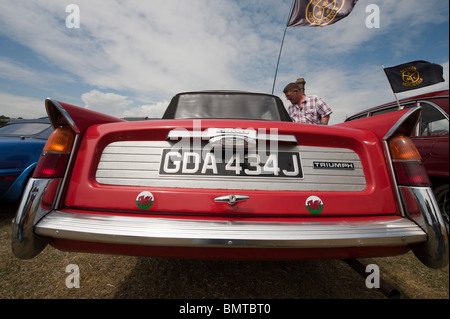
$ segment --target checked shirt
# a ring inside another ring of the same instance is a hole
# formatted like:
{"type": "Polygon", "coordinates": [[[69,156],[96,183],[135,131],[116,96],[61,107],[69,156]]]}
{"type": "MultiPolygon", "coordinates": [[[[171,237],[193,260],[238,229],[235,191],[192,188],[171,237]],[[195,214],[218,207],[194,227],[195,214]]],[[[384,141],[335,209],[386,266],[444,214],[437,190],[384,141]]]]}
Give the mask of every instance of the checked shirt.
{"type": "Polygon", "coordinates": [[[331,114],[333,112],[322,99],[314,95],[310,96],[306,96],[306,100],[299,105],[290,105],[288,108],[288,112],[294,122],[301,123],[316,124],[320,124],[321,118],[331,114]]]}

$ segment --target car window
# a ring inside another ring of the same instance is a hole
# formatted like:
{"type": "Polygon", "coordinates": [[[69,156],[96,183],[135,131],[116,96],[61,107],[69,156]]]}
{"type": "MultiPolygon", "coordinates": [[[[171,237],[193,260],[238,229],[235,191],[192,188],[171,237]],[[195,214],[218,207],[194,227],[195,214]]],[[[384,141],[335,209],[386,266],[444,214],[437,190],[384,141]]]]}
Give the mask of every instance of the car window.
{"type": "Polygon", "coordinates": [[[209,118],[232,119],[253,119],[272,120],[279,121],[280,117],[278,112],[276,100],[272,97],[255,95],[217,94],[203,94],[188,94],[180,96],[175,116],[176,119],[199,118],[204,119],[209,118]]]}
{"type": "Polygon", "coordinates": [[[30,137],[42,133],[51,127],[50,124],[42,123],[11,123],[0,128],[0,136],[7,137],[21,136],[30,137]]]}
{"type": "Polygon", "coordinates": [[[38,134],[39,135],[34,136],[35,138],[40,139],[48,139],[51,134],[54,130],[52,126],[49,126],[48,128],[38,134]]]}
{"type": "Polygon", "coordinates": [[[392,112],[399,110],[398,109],[397,105],[396,107],[387,108],[375,111],[371,113],[373,117],[374,116],[379,115],[392,112]]]}
{"type": "Polygon", "coordinates": [[[445,117],[443,113],[434,106],[430,104],[426,103],[421,103],[422,108],[423,108],[419,132],[420,136],[449,136],[449,120],[445,117]]]}
{"type": "Polygon", "coordinates": [[[368,116],[367,113],[364,113],[364,114],[356,116],[346,119],[346,121],[350,121],[359,119],[366,118],[368,116]]]}

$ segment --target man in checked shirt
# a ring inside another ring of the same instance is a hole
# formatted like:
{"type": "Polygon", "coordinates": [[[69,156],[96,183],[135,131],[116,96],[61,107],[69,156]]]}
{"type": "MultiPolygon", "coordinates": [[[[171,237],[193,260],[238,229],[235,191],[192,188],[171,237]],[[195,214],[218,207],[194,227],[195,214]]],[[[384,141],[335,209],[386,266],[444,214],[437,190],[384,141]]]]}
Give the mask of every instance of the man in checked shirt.
{"type": "Polygon", "coordinates": [[[287,99],[292,103],[288,108],[288,112],[293,121],[298,123],[319,124],[327,125],[332,111],[320,97],[314,95],[310,96],[307,96],[300,91],[300,87],[295,83],[289,83],[283,90],[287,99]]]}

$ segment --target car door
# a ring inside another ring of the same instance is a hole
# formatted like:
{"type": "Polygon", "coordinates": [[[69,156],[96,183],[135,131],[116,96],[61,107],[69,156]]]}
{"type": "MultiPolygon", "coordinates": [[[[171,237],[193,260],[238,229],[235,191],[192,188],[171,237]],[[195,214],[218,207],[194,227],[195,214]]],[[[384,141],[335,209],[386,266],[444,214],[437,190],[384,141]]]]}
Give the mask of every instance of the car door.
{"type": "Polygon", "coordinates": [[[420,122],[413,140],[415,144],[422,156],[425,167],[430,177],[449,177],[449,119],[447,114],[434,102],[423,101],[419,103],[423,110],[420,122]]]}

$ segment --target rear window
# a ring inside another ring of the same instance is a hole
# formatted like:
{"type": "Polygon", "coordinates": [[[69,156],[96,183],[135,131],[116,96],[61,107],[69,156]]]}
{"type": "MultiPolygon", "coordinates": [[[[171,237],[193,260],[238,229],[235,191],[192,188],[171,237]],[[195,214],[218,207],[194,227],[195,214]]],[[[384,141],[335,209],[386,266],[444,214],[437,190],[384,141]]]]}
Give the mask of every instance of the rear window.
{"type": "Polygon", "coordinates": [[[175,119],[249,119],[262,120],[281,121],[276,99],[270,96],[258,95],[232,94],[208,94],[202,93],[200,94],[192,94],[180,95],[174,116],[175,119]]]}
{"type": "Polygon", "coordinates": [[[48,138],[52,131],[50,124],[42,123],[11,123],[0,128],[0,137],[27,137],[44,138],[48,138]]]}

